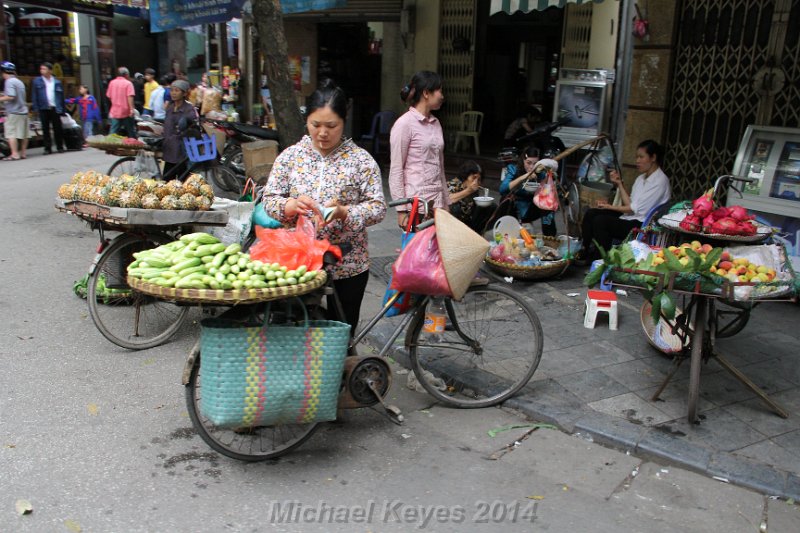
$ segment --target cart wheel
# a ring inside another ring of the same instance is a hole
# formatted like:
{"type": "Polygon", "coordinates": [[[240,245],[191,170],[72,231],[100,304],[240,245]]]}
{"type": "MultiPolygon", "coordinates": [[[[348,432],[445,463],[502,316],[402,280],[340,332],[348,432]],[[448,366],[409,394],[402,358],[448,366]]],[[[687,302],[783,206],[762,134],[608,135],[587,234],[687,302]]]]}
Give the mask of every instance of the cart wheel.
{"type": "Polygon", "coordinates": [[[200,370],[201,358],[199,347],[185,392],[188,413],[195,429],[202,439],[214,450],[228,457],[243,461],[260,461],[276,458],[287,453],[301,445],[312,435],[319,425],[318,423],[298,424],[291,424],[276,426],[251,427],[230,429],[217,427],[200,412],[200,404],[202,392],[200,370]]]}
{"type": "Polygon", "coordinates": [[[164,301],[131,290],[126,281],[127,267],[133,260],[133,253],[158,246],[174,240],[165,235],[145,235],[123,234],[116,238],[98,257],[90,275],[87,296],[90,315],[99,331],[111,342],[127,349],[138,350],[150,348],[162,344],[174,335],[181,326],[186,318],[189,308],[164,301]]]}
{"type": "Polygon", "coordinates": [[[753,304],[749,302],[725,302],[718,300],[715,304],[715,334],[717,338],[725,338],[733,336],[741,332],[748,323],[753,304]]]}

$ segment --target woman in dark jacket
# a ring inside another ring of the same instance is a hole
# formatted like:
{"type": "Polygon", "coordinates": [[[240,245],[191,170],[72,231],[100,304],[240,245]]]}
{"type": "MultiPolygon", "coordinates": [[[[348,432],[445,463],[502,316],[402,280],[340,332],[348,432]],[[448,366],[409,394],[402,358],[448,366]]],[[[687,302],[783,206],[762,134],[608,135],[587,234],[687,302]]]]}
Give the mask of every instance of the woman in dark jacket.
{"type": "Polygon", "coordinates": [[[184,80],[175,80],[170,87],[171,104],[167,107],[164,125],[163,157],[164,163],[164,174],[176,166],[180,166],[174,175],[179,178],[186,170],[186,154],[183,142],[184,137],[191,136],[192,130],[196,130],[200,126],[196,108],[186,100],[190,87],[188,82],[184,80]]]}

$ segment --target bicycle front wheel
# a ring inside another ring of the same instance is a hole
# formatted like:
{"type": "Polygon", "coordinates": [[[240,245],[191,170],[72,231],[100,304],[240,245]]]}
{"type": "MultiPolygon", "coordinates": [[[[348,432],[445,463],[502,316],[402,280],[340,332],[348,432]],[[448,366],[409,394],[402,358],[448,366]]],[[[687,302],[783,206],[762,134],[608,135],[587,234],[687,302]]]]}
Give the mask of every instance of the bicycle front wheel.
{"type": "Polygon", "coordinates": [[[186,318],[189,308],[157,299],[132,290],[127,283],[127,267],[133,260],[133,253],[152,248],[173,240],[165,235],[138,235],[128,234],[117,237],[98,257],[88,281],[87,298],[90,316],[101,334],[113,343],[124,348],[135,350],[147,349],[161,344],[173,336],[181,326],[186,318]]]}
{"type": "MultiPolygon", "coordinates": [[[[117,177],[127,174],[138,178],[139,176],[149,178],[150,174],[139,172],[135,156],[126,156],[118,159],[112,164],[108,171],[108,176],[117,177]]],[[[158,164],[158,160],[156,157],[156,161],[158,164]]]]}
{"type": "Polygon", "coordinates": [[[539,320],[532,307],[524,299],[505,287],[490,285],[470,288],[461,301],[445,300],[449,321],[443,334],[430,334],[422,330],[425,311],[424,306],[418,309],[409,329],[408,340],[412,368],[418,380],[431,395],[446,404],[463,408],[478,408],[496,405],[510,397],[527,384],[538,366],[543,348],[543,334],[539,320]]]}
{"type": "Polygon", "coordinates": [[[195,429],[202,439],[214,450],[228,457],[243,461],[260,461],[276,458],[293,450],[309,439],[320,424],[316,423],[234,428],[219,428],[201,413],[200,404],[202,393],[199,346],[195,346],[196,353],[195,359],[185,391],[186,402],[189,415],[195,429]]]}

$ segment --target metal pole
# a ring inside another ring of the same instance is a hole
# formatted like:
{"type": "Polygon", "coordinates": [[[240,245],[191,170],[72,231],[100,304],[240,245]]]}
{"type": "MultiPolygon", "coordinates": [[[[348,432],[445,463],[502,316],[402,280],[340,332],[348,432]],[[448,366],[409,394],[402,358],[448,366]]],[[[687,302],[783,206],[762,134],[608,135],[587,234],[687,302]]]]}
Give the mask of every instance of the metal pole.
{"type": "Polygon", "coordinates": [[[621,148],[623,144],[625,133],[625,128],[630,92],[632,56],[633,52],[632,25],[635,0],[621,0],[621,5],[619,21],[617,51],[615,65],[615,80],[613,92],[613,101],[614,111],[610,130],[620,156],[622,158],[621,148]]]}

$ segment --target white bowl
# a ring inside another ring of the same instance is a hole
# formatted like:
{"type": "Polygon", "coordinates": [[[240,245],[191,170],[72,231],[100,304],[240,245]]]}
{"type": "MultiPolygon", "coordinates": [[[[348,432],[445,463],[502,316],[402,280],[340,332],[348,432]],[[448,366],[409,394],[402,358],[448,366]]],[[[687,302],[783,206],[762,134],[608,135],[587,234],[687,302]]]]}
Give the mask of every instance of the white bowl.
{"type": "Polygon", "coordinates": [[[539,183],[535,181],[528,181],[523,184],[523,189],[526,191],[531,192],[535,192],[539,187],[539,183]]]}
{"type": "Polygon", "coordinates": [[[478,196],[473,198],[475,204],[479,206],[484,207],[492,205],[494,199],[490,196],[478,196]]]}

